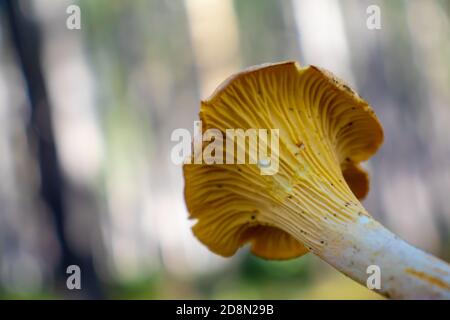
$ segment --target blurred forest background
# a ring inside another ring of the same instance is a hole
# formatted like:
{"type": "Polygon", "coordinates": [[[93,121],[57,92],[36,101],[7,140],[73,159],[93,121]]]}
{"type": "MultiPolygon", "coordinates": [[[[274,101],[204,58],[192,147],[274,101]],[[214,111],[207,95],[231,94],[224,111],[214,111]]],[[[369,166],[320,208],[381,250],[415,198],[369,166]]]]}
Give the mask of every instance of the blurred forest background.
{"type": "Polygon", "coordinates": [[[450,1],[272,0],[79,0],[0,0],[0,298],[141,298],[145,299],[194,298],[274,298],[278,299],[351,298],[380,298],[375,294],[346,278],[312,255],[291,261],[271,262],[252,257],[245,248],[232,258],[226,259],[213,255],[192,236],[184,202],[182,170],[170,162],[170,133],[177,128],[191,129],[198,113],[200,99],[207,97],[222,80],[246,66],[291,59],[324,67],[346,80],[373,106],[385,129],[385,144],[367,166],[372,174],[371,191],[364,204],[377,219],[411,243],[449,261],[450,253],[450,1]],[[70,264],[80,265],[82,274],[82,291],[66,290],[66,267],[70,264]],[[66,29],[67,7],[72,4],[81,7],[81,30],[66,29]],[[374,4],[381,8],[381,30],[369,30],[366,25],[368,6],[374,4]]]}

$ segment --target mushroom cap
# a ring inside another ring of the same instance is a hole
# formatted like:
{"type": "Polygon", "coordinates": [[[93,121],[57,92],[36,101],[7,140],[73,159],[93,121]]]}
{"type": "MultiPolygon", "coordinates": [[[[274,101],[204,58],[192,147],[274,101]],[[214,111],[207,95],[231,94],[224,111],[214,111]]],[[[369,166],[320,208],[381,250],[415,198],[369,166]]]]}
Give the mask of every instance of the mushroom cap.
{"type": "MultiPolygon", "coordinates": [[[[209,99],[201,102],[200,116],[203,132],[215,128],[225,134],[225,129],[279,129],[279,171],[273,175],[261,175],[257,164],[185,164],[183,168],[185,181],[185,198],[190,217],[198,220],[192,229],[196,237],[212,251],[223,256],[232,256],[243,244],[250,243],[252,254],[269,259],[286,259],[303,255],[309,251],[306,245],[289,234],[289,220],[282,215],[300,212],[304,217],[305,242],[317,240],[314,236],[324,219],[344,219],[331,212],[332,208],[353,202],[360,212],[357,199],[365,197],[369,189],[368,175],[358,164],[366,160],[377,151],[383,140],[383,130],[372,108],[341,80],[326,70],[313,66],[302,68],[295,62],[289,61],[255,66],[234,75],[223,82],[209,99]],[[329,198],[332,204],[322,205],[329,198]],[[319,219],[318,211],[326,212],[319,219]]],[[[225,142],[220,152],[227,153],[225,142]]]]}

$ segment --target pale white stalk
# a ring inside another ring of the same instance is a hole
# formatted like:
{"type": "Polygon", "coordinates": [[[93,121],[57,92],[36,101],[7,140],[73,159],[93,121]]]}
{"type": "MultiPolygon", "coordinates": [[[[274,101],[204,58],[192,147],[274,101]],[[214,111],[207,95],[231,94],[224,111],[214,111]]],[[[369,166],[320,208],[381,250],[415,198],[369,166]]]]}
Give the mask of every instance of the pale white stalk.
{"type": "Polygon", "coordinates": [[[338,270],[363,285],[367,284],[368,277],[367,268],[371,265],[379,266],[381,273],[381,289],[376,291],[389,298],[400,299],[450,299],[450,265],[439,259],[409,244],[388,230],[374,219],[364,215],[359,217],[356,221],[340,225],[327,235],[327,246],[322,247],[320,251],[315,253],[338,270]]]}

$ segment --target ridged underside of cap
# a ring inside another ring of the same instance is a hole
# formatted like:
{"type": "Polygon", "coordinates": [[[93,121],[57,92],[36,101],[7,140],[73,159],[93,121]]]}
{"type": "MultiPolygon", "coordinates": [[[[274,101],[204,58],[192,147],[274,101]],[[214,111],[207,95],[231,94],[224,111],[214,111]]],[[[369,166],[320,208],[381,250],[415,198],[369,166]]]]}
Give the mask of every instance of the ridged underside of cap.
{"type": "MultiPolygon", "coordinates": [[[[193,229],[194,234],[213,251],[224,256],[229,256],[246,243],[250,243],[253,253],[266,259],[286,259],[302,255],[308,251],[304,245],[274,223],[274,215],[287,230],[290,222],[284,220],[283,212],[300,212],[304,221],[304,231],[306,242],[313,241],[316,230],[328,215],[330,219],[351,219],[350,214],[335,215],[340,205],[357,202],[367,194],[369,186],[368,174],[359,166],[359,162],[366,160],[378,149],[383,139],[382,128],[370,106],[345,84],[327,71],[314,67],[300,68],[294,61],[251,68],[227,79],[208,100],[202,102],[200,114],[204,131],[215,128],[224,133],[226,129],[279,129],[280,138],[279,159],[279,171],[274,175],[261,175],[259,166],[252,164],[188,164],[184,165],[185,197],[190,217],[198,220],[193,229]]],[[[219,151],[225,156],[229,151],[223,146],[219,151]]]]}

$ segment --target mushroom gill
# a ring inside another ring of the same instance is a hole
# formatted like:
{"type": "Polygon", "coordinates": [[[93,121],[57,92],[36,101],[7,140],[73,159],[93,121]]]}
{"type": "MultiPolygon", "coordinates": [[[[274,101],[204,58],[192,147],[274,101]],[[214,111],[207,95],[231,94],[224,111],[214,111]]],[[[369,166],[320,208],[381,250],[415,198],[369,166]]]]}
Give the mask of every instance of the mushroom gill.
{"type": "MultiPolygon", "coordinates": [[[[192,230],[198,238],[213,251],[224,256],[230,256],[247,241],[252,244],[251,250],[256,255],[270,259],[284,259],[296,257],[307,252],[305,245],[310,248],[321,245],[318,227],[326,220],[352,219],[365,210],[357,205],[356,197],[363,198],[368,190],[368,176],[358,163],[369,158],[382,142],[382,129],[372,109],[346,85],[328,72],[315,67],[300,68],[294,61],[268,65],[242,72],[226,80],[212,96],[201,104],[200,116],[204,132],[209,129],[219,129],[225,136],[225,131],[230,128],[251,129],[280,129],[279,171],[274,175],[261,175],[257,164],[243,164],[185,165],[185,195],[191,217],[199,220],[192,230]],[[302,221],[302,241],[300,242],[284,231],[273,221],[275,216],[287,217],[299,213],[302,221]]],[[[226,145],[221,150],[226,158],[226,145]]],[[[246,148],[247,158],[250,148],[246,148]]]]}

